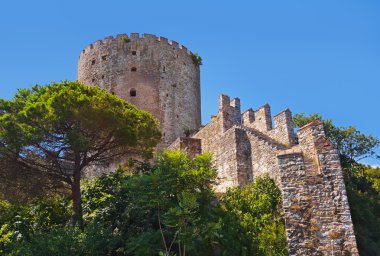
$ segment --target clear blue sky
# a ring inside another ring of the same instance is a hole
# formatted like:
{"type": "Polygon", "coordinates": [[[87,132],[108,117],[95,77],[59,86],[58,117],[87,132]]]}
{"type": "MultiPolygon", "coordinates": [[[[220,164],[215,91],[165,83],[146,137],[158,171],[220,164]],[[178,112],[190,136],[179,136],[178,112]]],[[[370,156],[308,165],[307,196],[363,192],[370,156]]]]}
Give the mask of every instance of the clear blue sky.
{"type": "MultiPolygon", "coordinates": [[[[55,81],[76,79],[78,55],[85,46],[92,42],[110,35],[133,32],[148,33],[165,36],[182,44],[202,56],[204,64],[201,69],[203,123],[209,122],[209,116],[216,113],[218,94],[224,93],[241,99],[243,111],[250,107],[256,108],[268,102],[272,107],[272,115],[288,107],[295,113],[303,112],[310,113],[317,112],[341,125],[353,125],[363,132],[380,137],[380,0],[320,0],[308,1],[302,0],[220,1],[156,1],[112,1],[55,0],[43,1],[23,1],[13,0],[0,2],[0,98],[12,98],[17,88],[29,87],[34,84],[44,84],[55,81]]],[[[379,164],[379,161],[367,160],[372,164],[379,164]]]]}

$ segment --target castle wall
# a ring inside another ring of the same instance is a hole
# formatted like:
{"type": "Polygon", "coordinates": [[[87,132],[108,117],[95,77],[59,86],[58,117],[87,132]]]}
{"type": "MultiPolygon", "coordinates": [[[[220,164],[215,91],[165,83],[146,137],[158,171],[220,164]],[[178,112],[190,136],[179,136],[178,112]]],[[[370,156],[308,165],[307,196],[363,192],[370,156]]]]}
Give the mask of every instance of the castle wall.
{"type": "Polygon", "coordinates": [[[145,34],[141,37],[136,33],[132,33],[130,37],[124,34],[99,40],[85,48],[79,56],[78,67],[78,80],[83,83],[91,85],[97,85],[127,100],[138,107],[150,112],[159,120],[163,137],[163,146],[168,145],[178,137],[184,136],[184,134],[198,129],[201,123],[200,100],[200,72],[198,63],[195,63],[191,52],[184,47],[173,41],[169,42],[166,38],[145,34]]]}
{"type": "MultiPolygon", "coordinates": [[[[293,131],[291,112],[287,109],[274,117],[274,128],[272,124],[269,105],[265,105],[257,111],[249,110],[240,115],[240,103],[239,99],[230,100],[229,96],[221,95],[219,99],[219,111],[206,126],[192,137],[201,141],[202,152],[212,152],[214,165],[217,169],[219,183],[215,189],[219,192],[223,192],[230,187],[241,186],[261,175],[268,175],[274,179],[282,192],[283,200],[283,207],[289,251],[290,255],[358,255],[356,243],[338,151],[333,146],[324,133],[323,124],[317,120],[299,129],[298,134],[299,144],[295,145],[293,131]]],[[[178,142],[173,144],[174,149],[179,147],[178,142]]]]}
{"type": "Polygon", "coordinates": [[[175,140],[168,148],[168,150],[180,150],[186,153],[187,156],[192,159],[197,155],[202,153],[202,151],[201,140],[199,139],[184,137],[180,137],[175,140]]]}
{"type": "Polygon", "coordinates": [[[202,143],[202,152],[208,152],[212,153],[213,164],[218,171],[216,191],[221,192],[225,191],[229,187],[238,186],[246,181],[239,177],[239,173],[237,172],[238,162],[237,151],[238,153],[237,144],[237,137],[236,130],[232,128],[223,133],[220,128],[222,127],[221,116],[218,117],[214,118],[212,122],[201,130],[201,131],[193,136],[193,138],[201,139],[202,143]]]}
{"type": "Polygon", "coordinates": [[[222,181],[216,188],[217,191],[225,191],[228,187],[235,186],[242,186],[255,177],[266,174],[277,180],[279,179],[276,150],[285,148],[284,146],[259,131],[242,126],[242,117],[240,109],[240,100],[236,98],[231,101],[229,97],[225,95],[221,95],[219,99],[219,110],[218,115],[213,117],[210,123],[192,137],[202,140],[202,152],[212,152],[214,164],[217,167],[218,179],[222,181]]]}
{"type": "Polygon", "coordinates": [[[332,145],[325,135],[323,129],[323,124],[315,122],[300,129],[298,135],[301,140],[299,150],[286,150],[279,153],[278,158],[281,177],[281,187],[283,195],[283,207],[286,223],[286,229],[290,255],[359,255],[357,248],[346,192],[338,151],[332,145]],[[313,167],[309,162],[308,158],[312,158],[314,162],[313,167]]]}
{"type": "Polygon", "coordinates": [[[252,173],[253,179],[259,176],[266,175],[266,174],[277,181],[279,176],[279,168],[278,168],[276,151],[281,148],[283,148],[282,146],[271,141],[262,134],[251,131],[246,131],[251,150],[251,157],[252,173]]]}
{"type": "Polygon", "coordinates": [[[295,143],[293,131],[294,130],[292,120],[292,116],[290,110],[288,109],[274,116],[274,126],[273,126],[271,113],[269,104],[266,104],[255,111],[251,109],[249,109],[242,114],[242,125],[256,130],[266,135],[277,142],[286,146],[293,146],[295,143]]]}

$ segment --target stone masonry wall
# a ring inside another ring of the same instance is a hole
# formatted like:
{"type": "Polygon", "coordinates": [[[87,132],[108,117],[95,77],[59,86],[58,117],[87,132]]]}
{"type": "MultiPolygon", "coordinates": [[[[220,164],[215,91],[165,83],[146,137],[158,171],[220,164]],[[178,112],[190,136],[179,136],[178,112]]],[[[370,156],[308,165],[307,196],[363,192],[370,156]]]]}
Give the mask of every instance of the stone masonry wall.
{"type": "Polygon", "coordinates": [[[218,170],[218,184],[216,188],[217,192],[223,192],[227,188],[246,184],[248,174],[244,171],[238,172],[238,166],[242,166],[242,161],[238,162],[238,157],[242,154],[237,142],[242,134],[234,128],[241,123],[240,114],[240,103],[238,99],[231,101],[229,97],[222,94],[219,99],[219,111],[218,115],[213,117],[210,123],[205,126],[197,133],[193,137],[202,141],[202,152],[209,152],[213,154],[213,164],[218,170]]]}
{"type": "Polygon", "coordinates": [[[294,136],[293,132],[292,115],[289,109],[287,109],[280,113],[274,116],[274,126],[273,128],[270,106],[267,104],[255,111],[251,109],[249,109],[242,114],[242,122],[243,126],[247,127],[252,128],[266,135],[277,142],[286,146],[293,146],[295,143],[294,136]]]}
{"type": "Polygon", "coordinates": [[[197,155],[202,153],[202,151],[201,140],[199,139],[183,137],[180,137],[171,144],[168,148],[168,150],[180,150],[185,152],[188,157],[192,159],[197,155]]]}
{"type": "MultiPolygon", "coordinates": [[[[221,95],[219,99],[219,111],[217,116],[213,116],[211,122],[191,137],[201,141],[202,152],[212,152],[214,165],[217,169],[219,184],[215,187],[216,191],[223,192],[230,187],[243,185],[259,176],[267,174],[274,179],[282,191],[284,212],[289,251],[290,255],[358,255],[351,217],[338,152],[325,136],[322,123],[318,121],[309,124],[299,129],[298,136],[299,144],[295,146],[291,113],[288,109],[273,117],[275,125],[273,129],[269,105],[265,105],[257,111],[249,110],[240,115],[240,103],[239,99],[230,100],[229,96],[221,95]]],[[[178,139],[171,148],[185,148],[184,144],[178,139]]]]}
{"type": "Polygon", "coordinates": [[[322,123],[314,122],[300,129],[298,136],[300,140],[300,146],[289,150],[279,151],[278,157],[280,172],[281,188],[283,192],[283,206],[286,223],[286,228],[290,255],[359,255],[357,249],[353,227],[338,152],[324,134],[322,123]]]}
{"type": "Polygon", "coordinates": [[[191,53],[188,49],[174,41],[169,41],[165,38],[147,34],[140,37],[138,33],[133,33],[129,37],[125,34],[100,40],[86,47],[79,56],[78,67],[78,80],[83,83],[91,85],[97,85],[127,100],[140,108],[150,112],[159,120],[163,137],[162,145],[166,146],[185,134],[199,129],[201,123],[200,100],[200,72],[198,63],[195,63],[191,53]]]}
{"type": "Polygon", "coordinates": [[[273,178],[278,180],[277,150],[286,148],[285,146],[277,142],[265,134],[257,130],[248,127],[242,126],[242,116],[240,110],[240,100],[236,98],[231,101],[229,97],[225,95],[221,95],[219,99],[219,111],[217,115],[212,118],[211,122],[194,135],[193,138],[201,139],[202,143],[202,152],[211,152],[213,155],[213,161],[218,171],[219,184],[216,188],[217,191],[224,192],[228,187],[240,185],[241,186],[245,185],[248,181],[252,181],[254,177],[265,174],[269,174],[273,178]]]}

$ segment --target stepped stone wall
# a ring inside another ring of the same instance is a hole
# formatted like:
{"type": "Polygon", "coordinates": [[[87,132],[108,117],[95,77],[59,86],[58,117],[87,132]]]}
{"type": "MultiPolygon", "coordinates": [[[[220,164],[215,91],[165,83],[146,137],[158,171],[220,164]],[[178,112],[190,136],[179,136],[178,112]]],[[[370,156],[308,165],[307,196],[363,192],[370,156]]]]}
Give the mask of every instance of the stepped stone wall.
{"type": "Polygon", "coordinates": [[[275,116],[273,127],[270,108],[267,104],[255,111],[250,109],[240,114],[240,100],[236,98],[231,101],[227,95],[221,95],[219,101],[219,111],[217,115],[212,117],[212,121],[186,140],[179,138],[169,148],[185,150],[189,155],[193,156],[202,152],[211,152],[213,156],[213,161],[218,173],[218,183],[215,189],[219,192],[223,192],[230,187],[241,186],[261,175],[268,175],[274,179],[282,191],[283,199],[283,207],[289,251],[289,255],[359,255],[357,248],[338,152],[325,135],[322,122],[313,122],[299,129],[298,134],[298,144],[295,143],[291,113],[288,109],[275,116]],[[197,147],[192,146],[195,142],[197,147]]]}

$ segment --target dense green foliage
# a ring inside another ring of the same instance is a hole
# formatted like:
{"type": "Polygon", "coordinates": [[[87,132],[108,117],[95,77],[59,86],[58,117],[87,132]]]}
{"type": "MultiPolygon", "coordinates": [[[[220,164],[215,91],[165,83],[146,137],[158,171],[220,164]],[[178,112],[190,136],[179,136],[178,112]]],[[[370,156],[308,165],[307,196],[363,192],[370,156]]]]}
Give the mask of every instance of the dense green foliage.
{"type": "MultiPolygon", "coordinates": [[[[11,182],[13,177],[21,178],[24,174],[31,175],[35,174],[43,184],[55,188],[65,185],[71,190],[75,219],[82,221],[80,193],[80,183],[82,171],[88,166],[103,165],[128,154],[144,154],[150,152],[160,139],[157,121],[148,113],[138,109],[129,103],[97,87],[84,85],[78,82],[62,82],[44,86],[35,86],[30,89],[20,89],[12,100],[0,100],[0,170],[3,183],[11,182]]],[[[4,189],[1,193],[8,193],[4,189]]]]}
{"type": "Polygon", "coordinates": [[[254,182],[242,188],[237,187],[230,190],[221,198],[221,204],[224,215],[222,219],[223,221],[222,229],[223,239],[223,244],[229,246],[226,246],[224,255],[277,255],[275,256],[287,255],[287,244],[285,234],[285,228],[280,208],[281,204],[281,192],[276,186],[273,180],[266,177],[258,177],[254,182]]]}
{"type": "Polygon", "coordinates": [[[286,255],[286,248],[284,222],[279,211],[281,200],[280,192],[271,179],[264,177],[245,187],[232,189],[220,198],[216,197],[212,190],[216,175],[215,171],[211,166],[211,156],[206,154],[198,156],[192,160],[188,159],[183,152],[176,151],[163,153],[153,165],[138,163],[127,169],[120,168],[117,172],[85,182],[82,189],[84,217],[84,230],[68,225],[70,217],[68,201],[58,197],[47,200],[40,200],[30,204],[21,206],[4,202],[0,206],[0,254],[12,255],[183,255],[286,255]]]}
{"type": "Polygon", "coordinates": [[[380,140],[370,135],[365,135],[353,127],[336,127],[331,120],[323,120],[321,116],[317,114],[306,116],[302,113],[294,116],[293,120],[296,126],[300,127],[316,119],[322,120],[325,128],[326,134],[339,150],[343,169],[344,170],[346,187],[353,220],[356,237],[361,256],[369,256],[380,255],[380,168],[375,168],[361,164],[359,161],[368,157],[380,158],[375,154],[375,150],[380,144],[380,140]]]}

